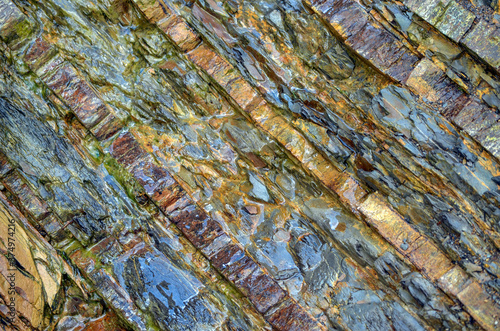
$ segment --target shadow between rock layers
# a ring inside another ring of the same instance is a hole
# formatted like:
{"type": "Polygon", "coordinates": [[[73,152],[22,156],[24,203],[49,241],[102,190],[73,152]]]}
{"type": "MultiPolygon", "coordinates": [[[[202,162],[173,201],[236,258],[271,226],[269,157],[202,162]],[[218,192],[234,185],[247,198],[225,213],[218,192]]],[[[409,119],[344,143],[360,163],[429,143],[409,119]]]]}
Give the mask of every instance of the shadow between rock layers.
{"type": "Polygon", "coordinates": [[[208,0],[57,0],[0,0],[0,328],[7,330],[495,330],[500,329],[500,12],[498,1],[426,0],[383,1],[373,0],[264,1],[208,0]]]}

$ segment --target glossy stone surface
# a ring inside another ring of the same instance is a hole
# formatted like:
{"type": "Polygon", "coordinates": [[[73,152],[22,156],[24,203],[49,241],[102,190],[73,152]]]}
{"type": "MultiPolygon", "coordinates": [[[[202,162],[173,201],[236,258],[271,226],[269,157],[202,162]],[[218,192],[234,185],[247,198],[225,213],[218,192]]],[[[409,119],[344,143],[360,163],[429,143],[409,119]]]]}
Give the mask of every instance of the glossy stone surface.
{"type": "Polygon", "coordinates": [[[0,0],[0,257],[0,324],[12,329],[77,330],[494,330],[500,328],[500,146],[499,15],[498,1],[426,0],[385,1],[343,0],[287,1],[205,0],[20,1],[0,0]],[[16,289],[9,294],[9,272],[16,273],[16,289]],[[15,241],[14,259],[9,253],[9,238],[15,241]],[[9,224],[15,224],[17,233],[10,235],[9,224]],[[13,300],[13,319],[8,318],[13,300]]]}

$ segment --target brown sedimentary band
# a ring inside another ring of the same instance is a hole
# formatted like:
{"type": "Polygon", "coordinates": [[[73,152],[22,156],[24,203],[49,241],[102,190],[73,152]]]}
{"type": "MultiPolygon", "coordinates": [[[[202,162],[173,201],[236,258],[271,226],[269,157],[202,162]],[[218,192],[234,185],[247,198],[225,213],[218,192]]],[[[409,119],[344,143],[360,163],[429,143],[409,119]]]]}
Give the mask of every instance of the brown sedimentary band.
{"type": "Polygon", "coordinates": [[[474,138],[478,140],[487,150],[497,157],[500,155],[500,146],[497,141],[500,136],[500,115],[494,110],[475,98],[466,94],[438,67],[431,60],[423,59],[411,74],[406,84],[421,96],[432,102],[439,104],[439,109],[444,116],[462,128],[474,138]]]}
{"type": "MultiPolygon", "coordinates": [[[[158,166],[129,131],[118,136],[111,146],[111,153],[120,163],[126,167],[143,186],[150,197],[169,218],[197,248],[201,250],[218,270],[238,288],[255,306],[260,313],[264,314],[285,299],[292,300],[287,294],[245,251],[241,246],[237,243],[224,231],[219,223],[210,217],[199,207],[195,203],[164,167],[158,166]]],[[[315,325],[315,329],[323,329],[301,306],[294,302],[295,309],[302,312],[300,320],[296,320],[299,314],[288,322],[300,325],[315,325]]],[[[279,318],[276,314],[282,314],[280,309],[265,318],[271,323],[279,318]]],[[[275,327],[279,327],[278,323],[275,327]]]]}
{"type": "Polygon", "coordinates": [[[366,60],[374,65],[376,68],[396,81],[404,83],[419,60],[419,57],[411,51],[395,37],[377,22],[357,3],[353,0],[343,0],[341,1],[310,1],[312,8],[322,16],[333,28],[336,33],[343,39],[345,43],[366,60]]]}
{"type": "MultiPolygon", "coordinates": [[[[220,225],[195,204],[177,182],[172,178],[167,170],[155,164],[151,156],[143,150],[133,136],[127,132],[116,138],[111,145],[111,154],[134,175],[150,197],[196,247],[205,253],[217,269],[225,268],[245,257],[253,264],[257,265],[240,246],[225,233],[220,225]],[[228,263],[218,267],[213,258],[218,252],[223,252],[228,245],[232,245],[238,249],[227,252],[228,263]]],[[[85,126],[89,130],[101,141],[112,137],[122,129],[122,125],[110,108],[99,96],[97,92],[85,80],[72,65],[64,61],[51,45],[46,42],[42,37],[35,40],[24,56],[25,61],[41,78],[54,93],[60,98],[85,126]]],[[[288,322],[297,325],[315,325],[315,330],[323,328],[318,322],[290,297],[266,271],[259,266],[243,278],[237,269],[233,274],[226,274],[234,284],[255,306],[262,315],[285,299],[293,302],[296,311],[300,311],[299,320],[292,319],[288,322]]],[[[196,40],[191,40],[188,28],[183,21],[179,19],[161,22],[184,50],[189,50],[197,44],[196,40]]],[[[87,275],[95,282],[101,284],[104,295],[111,291],[108,296],[122,296],[126,293],[120,290],[118,285],[109,274],[101,271],[87,275]]],[[[265,318],[269,321],[279,320],[283,310],[278,310],[265,318]]],[[[92,267],[75,253],[74,258],[80,261],[84,270],[93,271],[92,267]]],[[[248,84],[243,81],[232,83],[235,96],[240,92],[241,84],[248,84]]],[[[126,295],[122,300],[125,306],[133,304],[126,295]]],[[[141,324],[140,319],[133,316],[129,316],[131,321],[141,324]]],[[[123,309],[124,313],[135,309],[123,309]]],[[[35,210],[37,205],[30,208],[35,210]]]]}
{"type": "MultiPolygon", "coordinates": [[[[231,64],[204,42],[193,44],[194,49],[183,49],[190,60],[205,71],[226,90],[229,95],[255,122],[261,128],[268,133],[282,145],[322,182],[339,196],[341,200],[357,214],[361,213],[363,218],[415,266],[432,281],[440,283],[441,278],[454,267],[449,258],[429,239],[422,235],[406,222],[402,216],[391,208],[385,198],[376,193],[368,194],[351,175],[340,171],[326,159],[298,132],[282,117],[274,113],[271,107],[245,80],[231,64]],[[301,146],[300,150],[292,146],[301,146]]],[[[382,27],[371,20],[358,4],[350,0],[346,0],[333,3],[329,1],[314,2],[315,10],[327,17],[332,26],[337,27],[339,33],[349,46],[380,70],[397,81],[406,82],[419,62],[419,58],[382,27]],[[360,17],[365,20],[363,24],[358,24],[360,17]],[[382,49],[384,54],[375,52],[378,48],[382,49]],[[365,41],[369,41],[369,47],[365,47],[365,41]]],[[[491,329],[490,321],[500,318],[500,311],[491,300],[482,302],[484,306],[482,315],[475,305],[468,307],[471,302],[465,295],[455,296],[446,285],[440,287],[447,293],[457,297],[471,314],[485,329],[491,329]]],[[[139,7],[153,23],[164,15],[170,18],[177,15],[170,8],[164,13],[164,4],[137,2],[139,7]]],[[[173,32],[167,26],[161,30],[174,41],[173,32]]],[[[461,273],[458,282],[466,282],[468,277],[465,273],[461,273]]],[[[489,295],[475,282],[483,295],[489,295]]],[[[444,90],[444,94],[455,93],[444,90]]],[[[190,28],[190,34],[195,32],[190,28]]]]}
{"type": "MultiPolygon", "coordinates": [[[[446,293],[451,296],[453,300],[440,293],[429,283],[428,287],[437,292],[435,297],[445,298],[447,304],[461,302],[469,313],[484,327],[488,328],[498,322],[498,308],[485,289],[490,290],[489,284],[479,279],[481,284],[469,275],[477,275],[464,262],[469,256],[459,261],[462,267],[454,265],[452,261],[458,261],[454,254],[461,251],[454,247],[450,248],[449,242],[439,242],[437,235],[426,227],[424,218],[438,220],[440,216],[446,217],[448,214],[439,215],[434,209],[428,215],[412,218],[419,210],[418,203],[405,205],[406,200],[400,196],[409,192],[417,193],[419,199],[425,200],[428,195],[437,198],[446,196],[447,205],[457,196],[458,204],[465,203],[467,206],[454,209],[472,213],[466,217],[476,218],[473,222],[481,228],[473,233],[461,233],[467,240],[469,235],[479,242],[495,235],[486,217],[484,221],[477,219],[485,209],[479,205],[489,199],[486,194],[476,201],[474,197],[467,196],[468,188],[464,189],[457,181],[448,182],[445,175],[461,176],[461,171],[469,172],[474,176],[473,167],[483,166],[487,168],[486,174],[480,174],[478,182],[489,190],[488,194],[493,193],[494,185],[487,177],[490,173],[494,176],[495,165],[485,151],[476,153],[468,145],[479,146],[461,134],[445,134],[446,138],[460,139],[460,144],[467,144],[460,152],[473,154],[464,158],[460,153],[461,162],[451,162],[443,161],[445,167],[456,165],[461,166],[464,161],[464,167],[447,172],[439,170],[440,165],[426,163],[431,157],[411,156],[404,148],[404,144],[411,144],[410,134],[400,139],[397,135],[402,133],[377,122],[373,122],[372,113],[355,105],[351,106],[352,102],[333,87],[326,75],[313,64],[310,68],[304,69],[299,65],[300,57],[293,54],[294,48],[279,51],[282,62],[294,62],[292,71],[307,73],[299,84],[289,84],[294,88],[311,77],[312,84],[302,84],[309,88],[321,91],[313,96],[314,102],[309,103],[299,97],[290,108],[295,105],[304,106],[301,110],[316,111],[331,111],[336,115],[340,114],[348,118],[352,136],[347,135],[342,131],[329,136],[345,147],[343,155],[350,160],[333,157],[322,148],[329,143],[328,121],[313,124],[310,118],[302,114],[288,114],[278,108],[269,94],[275,92],[274,87],[280,84],[280,78],[267,86],[251,79],[238,64],[233,64],[241,59],[232,59],[230,53],[215,47],[210,35],[199,33],[205,28],[197,25],[196,19],[207,25],[209,30],[229,45],[236,44],[228,32],[215,18],[208,13],[209,9],[201,2],[194,4],[190,13],[189,7],[185,7],[181,15],[174,9],[174,4],[155,1],[138,4],[150,21],[168,36],[174,47],[166,47],[172,52],[186,55],[179,61],[170,59],[159,65],[153,64],[149,71],[161,83],[171,83],[168,77],[169,71],[184,75],[189,67],[197,66],[200,76],[195,77],[204,84],[208,82],[210,92],[199,93],[195,84],[181,87],[174,84],[175,90],[185,88],[188,92],[182,90],[181,104],[187,100],[195,100],[195,106],[188,111],[197,111],[200,104],[213,116],[208,119],[207,127],[225,130],[231,121],[251,119],[251,128],[260,134],[275,147],[280,144],[276,155],[284,155],[288,163],[290,154],[295,168],[303,174],[301,167],[320,181],[304,175],[316,185],[320,183],[340,198],[341,202],[358,217],[349,216],[352,220],[347,229],[355,228],[363,232],[362,239],[354,238],[360,245],[367,245],[368,241],[371,249],[375,251],[369,261],[363,256],[364,252],[351,252],[352,247],[343,243],[342,232],[347,228],[342,222],[333,231],[334,223],[329,224],[332,229],[326,227],[318,231],[314,228],[313,232],[319,236],[322,230],[336,232],[326,235],[337,249],[340,245],[341,256],[347,247],[347,257],[352,253],[358,267],[366,261],[368,265],[366,273],[373,272],[368,278],[379,284],[378,276],[385,275],[385,270],[379,270],[377,263],[383,260],[382,254],[388,256],[397,255],[397,263],[411,263],[422,275],[436,284],[446,293]],[[379,172],[398,172],[393,176],[387,178],[396,180],[393,186],[380,183],[371,176],[379,172]],[[219,94],[217,101],[223,101],[223,110],[203,99],[213,94],[219,94]],[[314,133],[307,131],[312,125],[321,130],[321,138],[314,140],[314,133]],[[229,112],[236,114],[229,120],[219,118],[229,112]],[[356,146],[365,138],[371,145],[356,146]],[[481,161],[470,160],[477,156],[481,161]],[[372,147],[380,143],[380,148],[372,147]],[[435,194],[427,194],[436,189],[435,194]],[[377,262],[372,263],[374,258],[378,258],[377,262]],[[401,165],[403,169],[394,169],[401,165]],[[384,163],[390,163],[390,168],[384,163]],[[380,236],[375,233],[374,228],[380,236]],[[286,58],[290,54],[290,59],[286,58]]],[[[151,135],[143,135],[145,126],[140,125],[139,129],[131,127],[127,130],[124,123],[109,105],[91,83],[95,80],[87,79],[77,64],[70,64],[49,40],[44,34],[32,38],[19,36],[10,30],[17,26],[30,28],[32,26],[15,6],[7,6],[5,10],[14,19],[0,22],[7,28],[0,37],[8,44],[17,60],[23,59],[31,69],[49,88],[49,99],[59,106],[64,104],[62,114],[69,110],[84,124],[85,128],[78,124],[82,132],[91,132],[97,140],[101,142],[106,154],[111,143],[110,152],[115,160],[104,158],[110,162],[116,161],[129,171],[120,172],[119,176],[132,174],[135,179],[127,183],[140,184],[140,196],[135,196],[140,205],[147,201],[147,208],[153,208],[158,214],[160,209],[175,225],[174,230],[181,229],[183,242],[187,238],[196,248],[196,255],[202,252],[219,272],[239,289],[238,295],[245,304],[249,301],[254,304],[250,311],[258,317],[257,310],[274,328],[287,330],[322,328],[327,315],[323,315],[317,312],[327,309],[329,318],[336,315],[335,298],[321,303],[322,307],[312,305],[304,310],[292,297],[308,304],[312,302],[310,289],[289,294],[277,284],[277,280],[284,281],[277,274],[274,279],[261,267],[268,264],[261,257],[246,251],[232,236],[239,235],[230,227],[235,223],[240,222],[236,213],[227,212],[228,224],[222,224],[217,215],[219,210],[209,216],[204,204],[209,198],[191,189],[183,177],[164,165],[176,162],[181,152],[174,151],[172,155],[161,155],[163,148],[153,153],[150,149],[151,145],[156,146],[157,135],[151,131],[151,135]],[[320,322],[311,317],[310,311],[314,311],[316,317],[324,319],[320,322]],[[149,203],[146,194],[156,206],[149,203]],[[232,232],[226,231],[228,225],[232,232]],[[202,200],[198,201],[199,196],[203,196],[202,200]]],[[[492,125],[486,126],[485,123],[495,123],[495,113],[484,104],[461,91],[435,63],[425,59],[406,43],[391,33],[391,29],[372,13],[368,13],[361,3],[347,0],[335,2],[315,2],[323,11],[324,19],[338,38],[343,41],[339,45],[346,45],[364,61],[384,74],[374,73],[369,66],[355,58],[357,70],[365,70],[385,83],[389,82],[388,77],[409,87],[430,102],[438,106],[445,116],[466,129],[468,133],[480,141],[491,151],[495,151],[495,144],[487,145],[488,138],[495,133],[492,125]]],[[[101,266],[99,260],[94,260],[94,256],[108,250],[126,252],[120,259],[135,258],[140,254],[149,254],[154,248],[138,237],[124,243],[116,233],[103,232],[110,238],[102,239],[102,232],[91,230],[91,235],[82,232],[71,222],[62,225],[59,216],[48,211],[46,203],[35,195],[21,170],[12,170],[13,166],[0,156],[0,175],[5,177],[3,185],[7,189],[9,197],[19,204],[33,223],[43,228],[49,236],[75,236],[77,240],[68,239],[74,243],[83,242],[85,247],[90,240],[94,246],[88,249],[79,246],[68,254],[86,277],[97,283],[96,288],[106,300],[115,302],[122,307],[117,310],[137,327],[142,328],[141,314],[135,306],[131,294],[123,287],[122,280],[118,282],[106,268],[99,270],[101,266]],[[90,237],[95,234],[99,237],[94,242],[90,237]]],[[[228,131],[226,136],[218,135],[231,153],[240,154],[241,159],[221,156],[221,151],[208,146],[226,166],[235,159],[239,162],[236,167],[227,169],[234,175],[241,164],[251,167],[250,163],[244,164],[246,156],[259,170],[266,184],[274,183],[274,179],[264,173],[270,167],[274,172],[272,161],[263,154],[241,150],[236,137],[234,146],[226,141],[234,141],[228,131]]],[[[391,119],[411,120],[409,116],[401,113],[406,111],[403,101],[395,96],[378,100],[390,114],[391,119]]],[[[284,198],[277,193],[280,202],[270,202],[265,199],[266,207],[261,209],[267,212],[285,201],[285,209],[295,210],[306,219],[313,218],[304,212],[302,197],[295,199],[284,198]]],[[[446,152],[448,147],[437,148],[427,145],[424,138],[418,141],[424,145],[414,148],[415,155],[446,152]]],[[[429,118],[436,121],[443,130],[456,130],[438,114],[429,118]]],[[[326,201],[342,207],[334,196],[321,186],[321,193],[326,201]]],[[[487,257],[480,263],[492,261],[492,265],[484,265],[484,270],[495,274],[496,268],[493,264],[497,261],[497,256],[487,257]]],[[[254,216],[260,209],[250,205],[242,209],[244,217],[246,212],[254,216]]],[[[216,202],[223,201],[218,195],[225,194],[224,189],[214,189],[212,196],[216,202]]],[[[279,232],[279,244],[284,244],[287,250],[294,250],[293,244],[280,241],[287,236],[279,232]]],[[[340,291],[345,283],[340,280],[331,287],[332,291],[340,291]]],[[[421,312],[410,305],[402,308],[419,316],[421,312]]],[[[495,254],[488,241],[488,249],[480,250],[480,254],[495,254]]],[[[396,271],[396,286],[406,271],[402,272],[396,271]]],[[[460,309],[459,314],[472,324],[467,313],[460,309]]],[[[315,227],[322,227],[321,222],[315,219],[310,222],[315,227]]],[[[406,302],[402,295],[396,295],[392,300],[406,302]]],[[[442,33],[448,33],[450,38],[456,38],[453,32],[442,29],[442,33]]],[[[190,166],[190,160],[183,159],[180,164],[190,166]]],[[[265,77],[265,70],[253,67],[254,71],[259,71],[265,77]]],[[[407,127],[422,129],[417,124],[407,127]]],[[[71,115],[64,119],[76,121],[71,115]]],[[[449,154],[452,158],[459,155],[454,152],[449,154]]],[[[413,115],[422,109],[412,109],[413,115]]],[[[381,289],[384,290],[384,283],[380,279],[381,289]]],[[[271,60],[264,65],[272,67],[271,60]]],[[[431,208],[423,207],[425,214],[431,208]]],[[[163,223],[171,224],[161,216],[163,223]]],[[[353,100],[357,99],[355,95],[348,95],[353,100]]],[[[356,78],[366,78],[363,73],[356,78]]],[[[427,115],[427,108],[420,115],[427,115]]],[[[398,87],[399,92],[409,94],[398,87]]],[[[174,115],[176,121],[184,121],[174,115]]],[[[238,186],[246,181],[238,180],[238,186]]],[[[98,145],[91,136],[92,144],[98,145]]],[[[343,317],[339,317],[339,323],[342,324],[343,317]]],[[[269,272],[275,275],[274,271],[268,268],[269,272]]],[[[251,56],[250,51],[243,56],[251,56]]],[[[468,249],[467,243],[461,245],[468,249]]],[[[6,0],[0,0],[3,6],[6,0]]],[[[103,88],[103,95],[108,92],[103,88]]],[[[474,188],[478,193],[481,189],[474,188]]],[[[291,69],[285,65],[285,70],[291,69]]],[[[16,29],[19,33],[24,30],[16,29]]],[[[180,96],[175,94],[174,99],[180,96]]],[[[89,77],[94,78],[90,72],[89,77]]],[[[163,40],[164,36],[158,35],[163,40]]]]}
{"type": "MultiPolygon", "coordinates": [[[[0,191],[0,201],[6,203],[13,198],[18,206],[21,206],[22,212],[30,223],[39,233],[48,238],[57,238],[62,234],[68,239],[72,237],[81,238],[85,236],[77,227],[73,226],[69,223],[63,224],[59,215],[49,211],[47,204],[36,195],[30,187],[28,182],[19,171],[13,168],[3,154],[0,151],[0,181],[11,195],[8,199],[0,191]],[[3,170],[10,169],[9,172],[3,170]]],[[[96,269],[95,260],[87,253],[83,253],[84,248],[79,248],[70,253],[71,260],[86,277],[92,281],[94,285],[108,302],[119,302],[119,305],[112,305],[112,307],[123,314],[130,324],[140,329],[146,329],[143,317],[127,293],[107,271],[96,269]]],[[[65,273],[72,275],[71,267],[65,265],[65,273]]],[[[100,253],[96,248],[99,244],[94,247],[92,252],[96,254],[100,253]]],[[[19,213],[18,217],[24,217],[19,213]]],[[[102,240],[109,241],[109,238],[102,240]]]]}
{"type": "MultiPolygon", "coordinates": [[[[500,116],[495,110],[480,102],[475,101],[473,97],[463,92],[459,86],[448,77],[445,72],[428,59],[422,59],[379,23],[359,4],[354,0],[333,1],[329,0],[305,1],[319,16],[327,22],[333,32],[341,38],[351,49],[374,67],[398,82],[407,86],[432,105],[437,107],[446,118],[462,128],[481,143],[487,150],[497,157],[500,157],[500,147],[498,142],[500,137],[500,116]]],[[[418,14],[431,23],[435,22],[429,19],[436,17],[436,22],[447,22],[442,26],[438,24],[438,29],[452,39],[460,39],[472,23],[470,13],[452,1],[446,1],[443,6],[442,2],[430,1],[425,2],[417,1],[405,1],[407,5],[418,14]],[[457,10],[465,15],[463,19],[458,19],[450,23],[446,18],[450,15],[457,17],[457,10]]],[[[467,44],[477,52],[488,52],[483,57],[494,58],[493,54],[498,54],[498,45],[471,45],[473,40],[479,43],[488,42],[495,43],[495,35],[499,35],[497,30],[488,33],[476,32],[472,31],[464,37],[467,44]]],[[[493,64],[497,70],[498,64],[493,64]]]]}
{"type": "Polygon", "coordinates": [[[439,1],[428,0],[424,1],[412,0],[402,1],[408,8],[455,42],[459,42],[464,45],[498,72],[500,68],[500,61],[498,57],[500,50],[498,40],[500,33],[498,26],[488,22],[483,18],[479,18],[472,12],[465,8],[459,3],[453,0],[439,1]]]}

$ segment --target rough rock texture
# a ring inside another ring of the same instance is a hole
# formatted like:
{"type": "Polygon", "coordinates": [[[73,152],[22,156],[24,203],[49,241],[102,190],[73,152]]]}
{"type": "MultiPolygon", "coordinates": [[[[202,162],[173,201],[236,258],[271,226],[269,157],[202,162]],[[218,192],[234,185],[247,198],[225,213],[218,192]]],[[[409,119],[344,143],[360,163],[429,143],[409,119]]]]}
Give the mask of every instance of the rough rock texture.
{"type": "Polygon", "coordinates": [[[223,0],[46,0],[0,0],[0,329],[11,330],[496,330],[500,329],[500,15],[498,1],[472,0],[316,0],[223,0]]]}

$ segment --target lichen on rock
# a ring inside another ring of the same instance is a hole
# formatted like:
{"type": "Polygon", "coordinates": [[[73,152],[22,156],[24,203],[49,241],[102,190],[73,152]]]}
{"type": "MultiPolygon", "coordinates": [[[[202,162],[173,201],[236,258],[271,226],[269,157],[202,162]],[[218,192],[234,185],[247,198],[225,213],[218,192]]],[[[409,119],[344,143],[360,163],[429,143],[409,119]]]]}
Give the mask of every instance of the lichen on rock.
{"type": "Polygon", "coordinates": [[[430,0],[422,1],[307,0],[303,1],[192,0],[0,1],[0,326],[10,330],[427,330],[497,330],[500,326],[500,142],[499,1],[430,0]]]}

